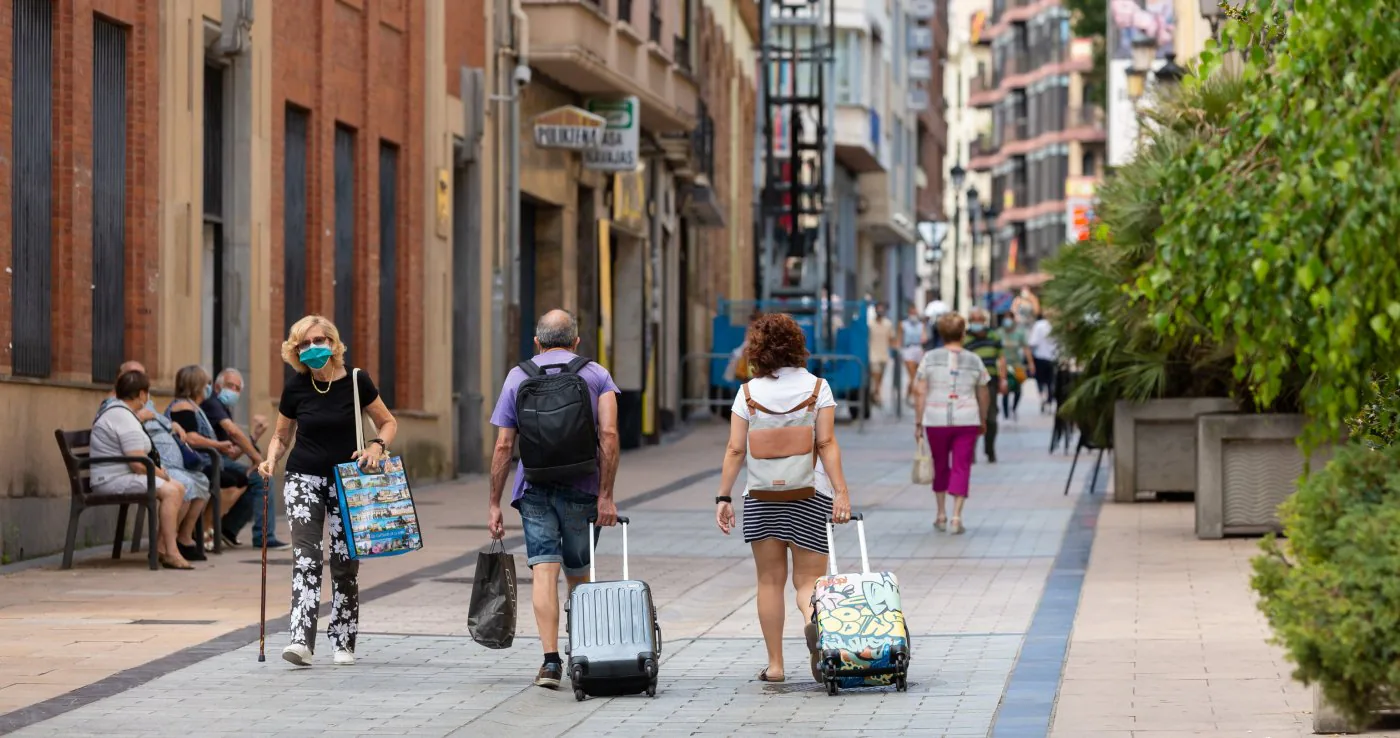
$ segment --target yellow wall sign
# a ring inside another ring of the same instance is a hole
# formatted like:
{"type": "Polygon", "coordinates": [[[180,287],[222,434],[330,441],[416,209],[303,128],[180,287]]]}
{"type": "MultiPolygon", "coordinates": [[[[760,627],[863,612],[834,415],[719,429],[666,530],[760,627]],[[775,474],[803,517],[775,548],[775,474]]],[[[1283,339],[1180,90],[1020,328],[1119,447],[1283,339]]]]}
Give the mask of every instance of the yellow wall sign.
{"type": "Polygon", "coordinates": [[[987,19],[986,11],[979,10],[972,15],[970,25],[970,42],[973,46],[978,44],[986,25],[987,19]]]}
{"type": "Polygon", "coordinates": [[[646,205],[645,169],[641,167],[638,171],[618,173],[614,175],[613,190],[613,220],[619,225],[632,230],[644,229],[647,214],[646,205]]]}
{"type": "Polygon", "coordinates": [[[445,238],[449,236],[451,210],[450,204],[451,200],[451,175],[448,169],[438,169],[438,178],[436,190],[436,230],[439,237],[445,238]]]}

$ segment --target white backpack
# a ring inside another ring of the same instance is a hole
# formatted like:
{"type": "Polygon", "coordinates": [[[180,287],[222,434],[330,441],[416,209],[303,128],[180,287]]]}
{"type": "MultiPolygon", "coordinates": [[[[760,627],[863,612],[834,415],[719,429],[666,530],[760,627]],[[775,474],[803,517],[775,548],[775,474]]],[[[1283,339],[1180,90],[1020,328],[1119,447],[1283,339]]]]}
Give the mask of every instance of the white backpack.
{"type": "Polygon", "coordinates": [[[749,412],[746,463],[748,471],[747,493],[750,497],[764,501],[793,501],[811,498],[816,494],[816,406],[823,380],[818,378],[811,395],[796,406],[786,411],[773,411],[759,404],[751,397],[748,382],[742,387],[749,412]]]}

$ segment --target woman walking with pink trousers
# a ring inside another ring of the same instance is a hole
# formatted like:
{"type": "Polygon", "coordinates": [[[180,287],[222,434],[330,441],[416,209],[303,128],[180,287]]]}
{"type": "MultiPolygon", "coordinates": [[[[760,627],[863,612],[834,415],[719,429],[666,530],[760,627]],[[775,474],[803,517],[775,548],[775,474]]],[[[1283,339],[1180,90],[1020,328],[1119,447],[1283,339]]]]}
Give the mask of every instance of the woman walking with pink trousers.
{"type": "Polygon", "coordinates": [[[963,349],[967,322],[959,314],[950,312],[939,317],[936,326],[945,346],[926,353],[918,367],[913,388],[914,406],[921,409],[916,415],[915,441],[926,436],[934,470],[932,488],[936,496],[937,514],[934,526],[938,531],[950,530],[956,535],[965,531],[962,519],[969,488],[970,475],[977,438],[985,432],[987,412],[991,399],[988,386],[990,377],[979,357],[963,349]],[[947,515],[946,500],[948,495],[955,497],[951,522],[947,515]]]}

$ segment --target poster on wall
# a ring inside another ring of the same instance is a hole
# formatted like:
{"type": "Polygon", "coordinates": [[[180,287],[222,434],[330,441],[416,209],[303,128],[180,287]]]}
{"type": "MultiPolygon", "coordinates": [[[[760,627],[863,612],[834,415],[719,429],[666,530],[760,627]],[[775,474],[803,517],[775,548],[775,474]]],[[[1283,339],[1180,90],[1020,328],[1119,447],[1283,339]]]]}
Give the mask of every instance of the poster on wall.
{"type": "MultiPolygon", "coordinates": [[[[1157,59],[1153,66],[1154,71],[1165,63],[1165,56],[1175,50],[1176,17],[1174,0],[1111,0],[1107,35],[1108,77],[1108,162],[1111,167],[1122,166],[1132,159],[1136,149],[1138,134],[1138,123],[1133,101],[1127,94],[1127,73],[1131,66],[1133,41],[1150,38],[1157,44],[1157,59]]],[[[1149,74],[1147,88],[1151,90],[1152,78],[1149,74]]]]}
{"type": "Polygon", "coordinates": [[[589,112],[606,120],[606,125],[596,146],[582,151],[584,165],[586,169],[598,171],[627,172],[636,170],[639,162],[640,130],[640,98],[631,96],[617,100],[589,100],[586,105],[589,112]]]}

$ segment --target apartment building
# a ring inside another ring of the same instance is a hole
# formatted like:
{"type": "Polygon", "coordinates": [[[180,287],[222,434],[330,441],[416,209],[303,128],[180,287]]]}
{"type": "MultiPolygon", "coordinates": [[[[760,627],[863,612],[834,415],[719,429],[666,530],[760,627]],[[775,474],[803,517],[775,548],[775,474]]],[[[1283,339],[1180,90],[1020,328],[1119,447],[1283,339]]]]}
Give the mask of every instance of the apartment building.
{"type": "Polygon", "coordinates": [[[915,272],[915,198],[917,167],[918,108],[925,101],[921,98],[910,99],[911,65],[917,88],[922,89],[929,70],[919,68],[919,52],[911,51],[909,31],[913,26],[909,0],[836,0],[835,102],[834,140],[837,169],[834,178],[837,271],[833,278],[835,296],[855,298],[867,295],[896,304],[909,297],[917,287],[915,272]]]}
{"type": "Polygon", "coordinates": [[[989,235],[967,232],[968,240],[984,240],[982,255],[970,255],[973,272],[958,276],[979,296],[1007,275],[1031,273],[1066,240],[1077,238],[1076,223],[1104,167],[1105,124],[1102,109],[1086,102],[1084,75],[1092,69],[1092,41],[1071,38],[1069,11],[1057,0],[991,0],[989,8],[961,7],[967,14],[967,43],[978,50],[962,56],[964,71],[975,63],[976,73],[965,80],[965,106],[982,112],[979,117],[969,113],[964,121],[978,121],[982,127],[966,149],[966,169],[978,176],[968,180],[977,187],[984,216],[989,203],[994,214],[989,235]]]}
{"type": "Polygon", "coordinates": [[[911,108],[917,111],[916,147],[918,167],[916,173],[916,212],[919,256],[912,270],[919,282],[910,300],[921,309],[930,301],[942,295],[939,271],[946,230],[935,225],[944,221],[944,169],[951,165],[949,127],[950,104],[945,93],[949,51],[949,0],[925,0],[910,3],[910,15],[914,23],[910,30],[910,51],[919,55],[911,64],[920,74],[922,84],[911,84],[909,94],[911,108]]]}

